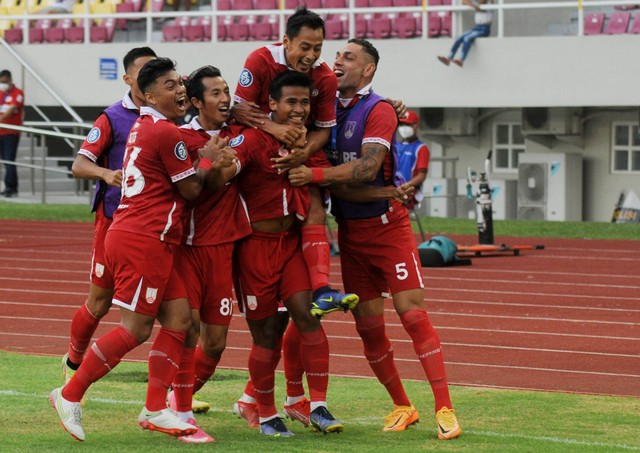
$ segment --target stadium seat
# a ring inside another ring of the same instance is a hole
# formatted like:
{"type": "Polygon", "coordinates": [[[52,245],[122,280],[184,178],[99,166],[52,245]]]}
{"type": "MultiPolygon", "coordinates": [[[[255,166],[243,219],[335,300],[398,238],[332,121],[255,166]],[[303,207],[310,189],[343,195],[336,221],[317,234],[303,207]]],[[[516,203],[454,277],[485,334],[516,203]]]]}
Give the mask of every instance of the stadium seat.
{"type": "MultiPolygon", "coordinates": [[[[393,5],[397,7],[414,6],[422,6],[422,0],[393,0],[393,5]]],[[[430,0],[429,3],[430,6],[437,5],[441,3],[437,3],[441,0],[430,0]]]]}
{"type": "Polygon", "coordinates": [[[29,39],[29,43],[42,43],[44,40],[44,31],[42,28],[32,27],[34,28],[30,28],[28,33],[29,39]]]}
{"type": "Polygon", "coordinates": [[[213,0],[216,1],[217,9],[219,11],[227,11],[231,10],[231,0],[213,0]]]}
{"type": "Polygon", "coordinates": [[[254,9],[254,5],[253,0],[232,0],[231,4],[232,10],[252,10],[254,9]]]}
{"type": "Polygon", "coordinates": [[[391,37],[392,31],[392,25],[391,18],[385,15],[379,17],[374,17],[367,22],[367,37],[374,39],[386,39],[391,37]]]}
{"type": "Polygon", "coordinates": [[[325,7],[322,0],[285,0],[285,9],[295,9],[299,6],[303,6],[306,5],[310,10],[314,10],[319,9],[325,7]]]}
{"type": "Polygon", "coordinates": [[[167,24],[162,27],[162,32],[163,42],[181,42],[183,34],[182,26],[177,24],[167,24]]]}
{"type": "Polygon", "coordinates": [[[628,32],[631,33],[636,34],[640,34],[640,13],[637,13],[634,19],[628,32]]]}
{"type": "MultiPolygon", "coordinates": [[[[249,24],[246,22],[250,19],[246,16],[244,16],[244,21],[230,24],[230,25],[227,29],[227,40],[232,41],[247,41],[250,35],[249,30],[249,24]]],[[[242,20],[242,17],[239,19],[242,20]]]]}
{"type": "MultiPolygon", "coordinates": [[[[125,2],[116,4],[116,13],[130,13],[135,12],[135,6],[133,2],[125,2]]],[[[127,30],[127,19],[117,19],[117,27],[122,30],[127,30]]]]}
{"type": "Polygon", "coordinates": [[[627,31],[631,16],[631,13],[627,11],[620,11],[612,14],[609,18],[605,32],[607,34],[623,34],[627,32],[627,31]]]}
{"type": "Polygon", "coordinates": [[[229,15],[230,16],[219,16],[217,20],[217,41],[226,41],[231,39],[229,32],[230,28],[234,23],[234,17],[229,15]]]}
{"type": "MultiPolygon", "coordinates": [[[[165,0],[150,0],[151,10],[151,12],[162,12],[164,8],[165,4],[165,0]]],[[[148,9],[147,8],[147,2],[144,2],[144,10],[148,9]]]]}
{"type": "Polygon", "coordinates": [[[109,33],[105,25],[92,25],[90,28],[90,43],[103,43],[110,42],[109,37],[109,33]]]}
{"type": "Polygon", "coordinates": [[[255,3],[255,9],[258,10],[262,9],[263,10],[275,10],[279,9],[279,0],[257,0],[255,3]]]}
{"type": "Polygon", "coordinates": [[[73,25],[65,29],[65,38],[66,42],[71,43],[84,43],[84,28],[73,25]]]}
{"type": "Polygon", "coordinates": [[[330,40],[346,39],[347,33],[343,27],[343,21],[338,17],[334,15],[325,19],[325,39],[330,40]]]}
{"type": "Polygon", "coordinates": [[[347,0],[323,0],[323,8],[331,9],[336,8],[346,8],[347,6],[347,0]]]}
{"type": "Polygon", "coordinates": [[[619,5],[614,7],[614,9],[624,11],[636,9],[640,8],[640,4],[637,4],[633,5],[619,5]]]}
{"type": "Polygon", "coordinates": [[[393,23],[394,30],[397,37],[401,39],[405,39],[412,38],[416,37],[416,22],[414,18],[409,16],[402,16],[397,18],[393,23]]]}
{"type": "Polygon", "coordinates": [[[605,15],[604,13],[589,13],[585,14],[584,21],[584,35],[597,35],[602,34],[603,30],[605,15]]]}
{"type": "Polygon", "coordinates": [[[12,44],[19,44],[23,42],[23,32],[22,28],[17,28],[13,27],[4,31],[4,38],[7,43],[12,44]]]}
{"type": "Polygon", "coordinates": [[[192,42],[199,42],[205,40],[204,27],[199,24],[190,24],[183,27],[183,36],[185,41],[192,42]]]}
{"type": "Polygon", "coordinates": [[[441,25],[440,36],[452,36],[452,12],[441,12],[440,15],[441,21],[441,25]]]}
{"type": "Polygon", "coordinates": [[[428,37],[436,37],[440,36],[441,28],[441,20],[438,12],[433,11],[428,13],[428,37]]]}

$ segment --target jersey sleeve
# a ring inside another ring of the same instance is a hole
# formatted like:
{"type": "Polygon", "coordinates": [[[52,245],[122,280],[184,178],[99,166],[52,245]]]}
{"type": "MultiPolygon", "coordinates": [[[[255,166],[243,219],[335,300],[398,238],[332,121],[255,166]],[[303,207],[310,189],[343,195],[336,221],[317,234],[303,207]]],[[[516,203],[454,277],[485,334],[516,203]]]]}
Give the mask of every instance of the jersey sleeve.
{"type": "Polygon", "coordinates": [[[338,87],[337,79],[335,75],[332,71],[329,71],[326,76],[322,78],[318,84],[318,98],[314,121],[314,125],[321,128],[326,128],[336,126],[336,94],[338,87]]]}
{"type": "Polygon", "coordinates": [[[425,143],[419,146],[416,152],[416,158],[415,171],[423,170],[428,172],[429,163],[430,157],[430,152],[425,143]]]}
{"type": "Polygon", "coordinates": [[[362,144],[369,143],[377,143],[383,145],[389,150],[391,146],[397,126],[398,120],[394,109],[388,102],[380,101],[371,110],[368,117],[363,137],[362,144]]]}
{"type": "Polygon", "coordinates": [[[261,93],[268,92],[268,86],[265,86],[267,66],[267,63],[260,51],[262,49],[258,49],[250,54],[247,58],[241,72],[234,96],[234,102],[238,103],[247,101],[259,104],[261,93]]]}
{"type": "Polygon", "coordinates": [[[196,173],[186,145],[182,138],[180,131],[175,126],[168,122],[158,122],[156,132],[156,139],[159,144],[159,151],[160,157],[172,182],[175,183],[188,177],[196,173]]]}
{"type": "Polygon", "coordinates": [[[113,137],[111,124],[106,114],[102,113],[98,117],[94,123],[92,128],[87,135],[78,152],[78,154],[83,155],[95,163],[96,163],[105,151],[111,148],[113,137]]]}

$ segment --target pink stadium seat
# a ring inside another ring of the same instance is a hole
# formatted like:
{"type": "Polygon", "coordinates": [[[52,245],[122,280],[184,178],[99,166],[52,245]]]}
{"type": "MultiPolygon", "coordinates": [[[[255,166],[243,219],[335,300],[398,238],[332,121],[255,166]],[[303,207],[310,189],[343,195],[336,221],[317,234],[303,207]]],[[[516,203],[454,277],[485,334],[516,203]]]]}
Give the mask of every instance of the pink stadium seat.
{"type": "Polygon", "coordinates": [[[584,22],[584,35],[597,35],[602,34],[603,30],[605,15],[604,13],[589,13],[585,15],[584,22]]]}
{"type": "Polygon", "coordinates": [[[249,24],[246,22],[242,23],[238,22],[239,23],[232,24],[228,27],[227,32],[228,40],[233,41],[247,41],[250,35],[249,30],[249,24]]]}
{"type": "Polygon", "coordinates": [[[631,12],[625,11],[623,12],[617,12],[613,13],[610,17],[606,28],[605,33],[610,34],[623,34],[627,32],[627,31],[631,16],[631,12]]]}
{"type": "Polygon", "coordinates": [[[82,27],[72,26],[65,29],[65,38],[67,42],[72,43],[84,43],[84,28],[82,27]]]}
{"type": "Polygon", "coordinates": [[[190,24],[183,27],[183,36],[186,41],[191,42],[199,42],[205,40],[204,29],[203,25],[195,24],[190,24]]]}
{"type": "Polygon", "coordinates": [[[252,10],[254,9],[254,5],[253,0],[232,0],[232,9],[235,10],[252,10]]]}
{"type": "Polygon", "coordinates": [[[347,0],[323,0],[323,7],[328,9],[331,8],[346,8],[347,6],[347,0]]]}
{"type": "Polygon", "coordinates": [[[182,40],[183,33],[182,30],[182,26],[174,24],[167,24],[162,27],[163,42],[178,42],[182,40]]]}
{"type": "MultiPolygon", "coordinates": [[[[422,0],[394,0],[393,2],[394,6],[403,6],[401,7],[408,6],[422,6],[422,0]]],[[[437,5],[441,4],[437,2],[441,1],[439,0],[430,0],[429,3],[430,6],[437,5]]]]}
{"type": "Polygon", "coordinates": [[[230,40],[229,30],[234,23],[234,16],[219,16],[217,20],[217,27],[218,33],[217,31],[218,36],[217,37],[218,41],[223,41],[230,40]]]}
{"type": "Polygon", "coordinates": [[[438,12],[433,11],[428,13],[428,37],[436,37],[440,36],[442,25],[440,17],[438,12]]]}
{"type": "Polygon", "coordinates": [[[633,5],[623,5],[615,6],[614,9],[623,11],[636,9],[640,8],[640,4],[637,4],[633,5]]]}
{"type": "Polygon", "coordinates": [[[35,28],[29,28],[29,42],[32,43],[42,43],[44,40],[44,32],[42,28],[33,27],[35,28]]]}
{"type": "Polygon", "coordinates": [[[369,0],[369,3],[368,1],[370,7],[393,7],[393,0],[369,0]]]}
{"type": "Polygon", "coordinates": [[[343,30],[343,22],[338,16],[334,16],[329,18],[325,19],[325,39],[330,40],[334,40],[343,39],[347,37],[347,33],[343,30]]]}
{"type": "Polygon", "coordinates": [[[633,21],[629,30],[629,33],[638,34],[640,34],[640,13],[637,13],[633,21]]]}
{"type": "Polygon", "coordinates": [[[323,0],[285,0],[285,9],[296,9],[298,6],[302,6],[306,4],[307,8],[311,10],[319,9],[323,7],[323,0]]]}
{"type": "Polygon", "coordinates": [[[441,23],[441,27],[440,36],[452,36],[452,12],[440,12],[441,23]]]}
{"type": "Polygon", "coordinates": [[[232,9],[231,6],[231,0],[217,0],[217,10],[220,11],[228,11],[232,9]]]}
{"type": "Polygon", "coordinates": [[[256,0],[255,4],[255,8],[256,10],[260,9],[273,10],[279,9],[279,0],[256,0]]]}
{"type": "Polygon", "coordinates": [[[386,39],[391,37],[392,30],[391,19],[387,16],[383,16],[381,17],[374,17],[368,21],[367,34],[368,37],[374,39],[386,39]]]}
{"type": "Polygon", "coordinates": [[[22,28],[13,28],[5,30],[4,34],[4,38],[7,43],[12,44],[19,44],[23,42],[23,32],[22,28]]]}
{"type": "Polygon", "coordinates": [[[398,38],[403,39],[412,38],[416,37],[416,23],[413,17],[407,16],[402,16],[395,19],[393,26],[396,34],[398,38]]]}
{"type": "MultiPolygon", "coordinates": [[[[150,0],[151,8],[151,12],[162,12],[164,8],[165,4],[165,0],[150,0]]],[[[146,1],[145,3],[145,10],[146,8],[146,1]]]]}
{"type": "Polygon", "coordinates": [[[191,18],[188,16],[180,16],[175,18],[174,24],[183,27],[190,24],[191,22],[191,18]]]}
{"type": "Polygon", "coordinates": [[[90,43],[102,43],[109,42],[109,35],[106,25],[92,25],[90,28],[90,43]]]}
{"type": "Polygon", "coordinates": [[[65,39],[65,32],[64,28],[60,27],[50,27],[45,29],[44,30],[44,41],[47,43],[63,43],[65,39]]]}

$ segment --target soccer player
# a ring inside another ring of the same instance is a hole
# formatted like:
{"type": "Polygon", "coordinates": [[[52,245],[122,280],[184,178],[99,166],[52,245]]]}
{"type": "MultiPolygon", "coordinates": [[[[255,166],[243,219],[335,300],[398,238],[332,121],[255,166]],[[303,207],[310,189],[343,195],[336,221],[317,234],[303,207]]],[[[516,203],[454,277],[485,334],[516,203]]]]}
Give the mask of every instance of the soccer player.
{"type": "Polygon", "coordinates": [[[105,316],[112,305],[113,289],[113,278],[106,266],[104,247],[105,235],[112,222],[114,212],[120,202],[122,181],[122,166],[127,137],[132,126],[139,116],[140,107],[144,104],[144,97],[137,84],[138,73],[145,63],[157,57],[155,53],[150,47],[138,47],[130,50],[122,60],[125,72],[123,79],[129,90],[122,99],[105,109],[98,117],[80,148],[72,166],[73,175],[77,178],[96,180],[96,189],[91,210],[96,213],[95,220],[89,293],[86,302],[76,310],[71,323],[69,347],[62,361],[62,366],[65,382],[69,381],[82,362],[85,352],[101,318],[105,316]]]}
{"type": "MultiPolygon", "coordinates": [[[[180,271],[189,299],[194,327],[189,333],[179,370],[175,378],[168,398],[170,405],[183,421],[196,425],[192,410],[192,394],[198,391],[212,376],[225,348],[229,324],[233,313],[233,298],[232,259],[235,242],[251,233],[251,228],[246,210],[239,195],[236,180],[231,180],[223,189],[212,193],[211,189],[203,191],[197,199],[188,204],[185,219],[182,245],[176,250],[175,265],[180,271]],[[202,343],[196,347],[199,333],[202,343]]],[[[192,72],[186,82],[187,95],[192,105],[197,108],[198,114],[187,124],[179,128],[193,162],[198,159],[198,152],[213,136],[232,137],[233,133],[226,123],[229,119],[231,99],[228,86],[218,69],[212,66],[204,66],[192,72]]],[[[213,438],[200,429],[194,435],[180,437],[179,440],[188,443],[203,443],[212,442],[213,438]]]]}
{"type": "MultiPolygon", "coordinates": [[[[272,135],[294,152],[296,159],[288,164],[296,166],[310,159],[310,166],[330,166],[324,154],[319,152],[330,137],[331,128],[336,124],[335,95],[337,88],[336,78],[331,69],[320,57],[325,35],[324,21],[320,16],[304,7],[299,7],[288,20],[282,43],[271,44],[257,49],[249,55],[242,70],[234,96],[233,117],[243,124],[256,127],[272,135]],[[311,110],[307,123],[306,144],[301,148],[294,149],[294,144],[304,136],[300,128],[289,124],[281,124],[269,119],[269,84],[278,75],[292,70],[306,74],[312,79],[314,86],[311,99],[311,110]]],[[[357,304],[357,296],[353,294],[344,294],[332,289],[329,284],[330,260],[330,247],[326,237],[324,207],[318,188],[313,185],[310,189],[312,194],[310,211],[302,229],[302,246],[312,283],[314,306],[317,314],[325,314],[333,311],[349,309],[357,304]]]]}
{"type": "MultiPolygon", "coordinates": [[[[307,188],[297,189],[291,186],[286,175],[273,168],[271,159],[285,152],[287,148],[271,135],[253,128],[247,128],[228,143],[236,152],[241,173],[237,176],[240,191],[248,207],[253,233],[236,245],[237,280],[236,293],[253,338],[248,366],[258,408],[260,429],[263,434],[273,436],[293,436],[278,415],[274,401],[275,357],[279,354],[281,330],[278,302],[282,301],[290,314],[300,339],[298,354],[305,372],[310,394],[309,423],[314,431],[341,432],[344,426],[330,414],[326,404],[329,353],[327,340],[318,318],[310,314],[311,294],[307,268],[300,247],[300,223],[306,216],[309,206],[309,194],[307,188]]],[[[273,121],[302,128],[309,114],[311,101],[312,83],[309,77],[297,71],[287,71],[277,76],[271,83],[269,103],[273,121]]]]}
{"type": "Polygon", "coordinates": [[[79,368],[66,385],[51,392],[50,401],[59,416],[62,426],[77,440],[85,440],[80,402],[88,387],[113,369],[127,353],[146,340],[150,336],[156,317],[162,326],[149,352],[149,374],[146,403],[137,421],[144,428],[176,436],[195,434],[197,427],[183,422],[166,407],[166,395],[180,361],[187,332],[192,326],[186,292],[173,265],[173,246],[179,243],[181,232],[180,220],[186,200],[195,199],[200,193],[206,181],[226,165],[231,165],[235,159],[223,140],[218,140],[205,150],[195,169],[177,127],[173,122],[184,115],[186,108],[186,94],[183,82],[170,58],[158,58],[149,61],[141,68],[137,80],[140,91],[144,94],[146,106],[141,108],[141,115],[134,124],[128,137],[123,165],[123,193],[105,240],[106,266],[113,275],[114,289],[113,303],[120,308],[121,324],[101,337],[93,344],[79,368]]]}
{"type": "MultiPolygon", "coordinates": [[[[461,430],[451,404],[439,337],[430,322],[424,306],[424,290],[420,270],[419,257],[406,207],[393,200],[353,203],[332,195],[332,211],[338,220],[340,255],[344,285],[347,290],[357,292],[362,300],[352,312],[355,319],[356,328],[364,344],[364,353],[372,369],[393,400],[395,408],[384,420],[384,431],[401,431],[419,420],[419,415],[406,394],[393,359],[393,349],[385,331],[383,293],[391,292],[395,308],[405,329],[410,336],[433,392],[439,439],[451,439],[457,437],[461,430]]],[[[335,166],[331,168],[300,168],[289,171],[289,177],[294,187],[309,184],[337,184],[357,182],[378,186],[399,185],[399,178],[395,177],[397,163],[393,141],[397,120],[393,107],[372,90],[372,81],[379,62],[379,53],[367,40],[351,39],[337,55],[333,68],[338,80],[338,123],[329,156],[335,166]]]]}

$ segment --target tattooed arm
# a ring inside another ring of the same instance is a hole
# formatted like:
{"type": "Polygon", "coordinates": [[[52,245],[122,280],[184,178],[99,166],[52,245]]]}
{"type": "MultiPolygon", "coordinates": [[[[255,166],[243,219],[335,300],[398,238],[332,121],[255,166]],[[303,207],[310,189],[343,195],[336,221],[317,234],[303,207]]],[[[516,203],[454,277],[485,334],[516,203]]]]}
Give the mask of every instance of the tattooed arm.
{"type": "Polygon", "coordinates": [[[314,182],[322,184],[370,182],[375,180],[376,176],[381,168],[388,149],[386,146],[376,143],[366,143],[362,146],[361,153],[361,157],[352,161],[330,168],[309,168],[302,166],[289,171],[289,178],[293,186],[300,186],[314,182]]]}

